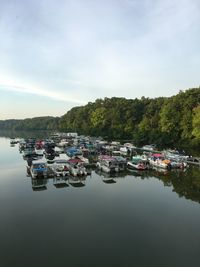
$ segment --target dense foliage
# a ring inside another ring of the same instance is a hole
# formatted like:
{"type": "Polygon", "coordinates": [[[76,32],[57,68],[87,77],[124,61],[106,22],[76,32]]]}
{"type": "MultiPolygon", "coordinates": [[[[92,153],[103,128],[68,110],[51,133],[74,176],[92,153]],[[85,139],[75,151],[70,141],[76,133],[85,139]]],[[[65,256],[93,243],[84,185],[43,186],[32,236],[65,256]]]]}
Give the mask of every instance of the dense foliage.
{"type": "Polygon", "coordinates": [[[114,98],[97,99],[93,104],[91,102],[84,106],[73,108],[64,115],[60,120],[60,129],[67,131],[76,131],[80,133],[92,135],[100,135],[110,139],[133,140],[137,144],[153,143],[167,145],[194,145],[196,146],[200,144],[200,88],[195,88],[184,91],[186,92],[181,91],[175,96],[167,98],[162,97],[153,99],[143,97],[140,99],[129,99],[113,97],[114,98]]]}
{"type": "Polygon", "coordinates": [[[131,140],[138,145],[150,143],[155,143],[159,145],[187,145],[196,147],[200,145],[200,88],[195,88],[184,91],[180,91],[177,95],[170,97],[161,97],[153,99],[143,97],[140,99],[128,99],[115,97],[111,98],[97,99],[94,103],[90,102],[86,105],[73,108],[60,118],[48,117],[40,117],[31,119],[19,120],[12,120],[0,121],[0,129],[29,130],[52,130],[71,131],[86,135],[101,136],[111,139],[126,140],[131,140]]]}
{"type": "Polygon", "coordinates": [[[7,130],[53,130],[58,129],[59,118],[47,116],[48,117],[37,117],[28,119],[20,120],[6,120],[0,121],[0,129],[7,130]]]}

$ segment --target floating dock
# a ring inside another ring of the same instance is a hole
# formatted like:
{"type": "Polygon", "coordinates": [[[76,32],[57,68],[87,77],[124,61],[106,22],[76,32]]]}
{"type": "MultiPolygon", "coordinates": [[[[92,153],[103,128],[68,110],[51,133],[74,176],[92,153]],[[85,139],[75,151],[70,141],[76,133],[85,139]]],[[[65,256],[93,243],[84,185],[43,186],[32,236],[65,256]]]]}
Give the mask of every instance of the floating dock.
{"type": "Polygon", "coordinates": [[[189,164],[199,165],[200,167],[200,157],[192,157],[188,159],[187,162],[189,164]]]}

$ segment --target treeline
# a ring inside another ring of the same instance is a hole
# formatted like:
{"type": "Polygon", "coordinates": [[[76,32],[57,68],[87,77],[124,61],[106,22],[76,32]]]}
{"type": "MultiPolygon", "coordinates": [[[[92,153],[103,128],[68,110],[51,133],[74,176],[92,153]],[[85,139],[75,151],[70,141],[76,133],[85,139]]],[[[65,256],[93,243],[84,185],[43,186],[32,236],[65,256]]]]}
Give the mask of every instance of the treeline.
{"type": "Polygon", "coordinates": [[[59,125],[59,122],[60,118],[58,117],[53,117],[47,116],[45,117],[40,117],[30,118],[22,120],[4,120],[0,121],[0,129],[7,130],[12,130],[16,131],[21,130],[26,130],[30,131],[39,130],[54,130],[58,129],[59,125]]]}
{"type": "Polygon", "coordinates": [[[98,99],[94,102],[90,102],[86,105],[73,108],[61,117],[40,117],[31,119],[19,120],[10,120],[0,121],[0,129],[15,130],[50,130],[71,131],[94,136],[102,136],[109,139],[122,140],[133,140],[136,145],[155,143],[159,145],[177,145],[200,146],[200,88],[194,88],[184,91],[180,91],[177,95],[170,97],[161,97],[152,99],[143,97],[140,99],[128,99],[115,97],[111,98],[98,99]]]}
{"type": "Polygon", "coordinates": [[[164,97],[161,97],[153,99],[143,97],[140,99],[128,99],[115,97],[111,98],[98,99],[93,103],[89,102],[87,105],[73,108],[61,117],[59,124],[60,130],[72,131],[76,131],[79,133],[98,136],[99,135],[110,139],[127,140],[134,140],[135,144],[139,145],[144,144],[155,143],[159,145],[192,145],[196,146],[200,144],[200,88],[195,88],[184,91],[186,92],[181,91],[176,95],[168,98],[164,97]]]}

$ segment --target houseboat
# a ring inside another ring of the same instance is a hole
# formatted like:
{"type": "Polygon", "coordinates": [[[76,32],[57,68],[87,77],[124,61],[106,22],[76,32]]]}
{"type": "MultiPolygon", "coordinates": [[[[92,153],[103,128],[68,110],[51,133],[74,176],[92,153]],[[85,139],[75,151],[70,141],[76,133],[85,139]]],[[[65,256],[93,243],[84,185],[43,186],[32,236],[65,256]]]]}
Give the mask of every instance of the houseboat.
{"type": "Polygon", "coordinates": [[[98,157],[97,168],[104,172],[108,173],[119,172],[119,166],[118,162],[114,157],[105,155],[102,155],[98,157]]]}

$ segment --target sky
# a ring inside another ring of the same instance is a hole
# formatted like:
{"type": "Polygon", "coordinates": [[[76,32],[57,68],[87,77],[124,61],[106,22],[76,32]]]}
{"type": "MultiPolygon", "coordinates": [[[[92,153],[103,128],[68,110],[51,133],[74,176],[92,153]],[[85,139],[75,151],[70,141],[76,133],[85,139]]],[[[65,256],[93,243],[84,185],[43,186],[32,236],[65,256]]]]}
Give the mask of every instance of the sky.
{"type": "Polygon", "coordinates": [[[84,105],[99,98],[112,97],[140,98],[143,96],[153,98],[161,96],[172,96],[183,90],[200,86],[200,0],[194,0],[0,0],[0,119],[17,119],[41,116],[61,116],[74,106],[84,105]]]}

